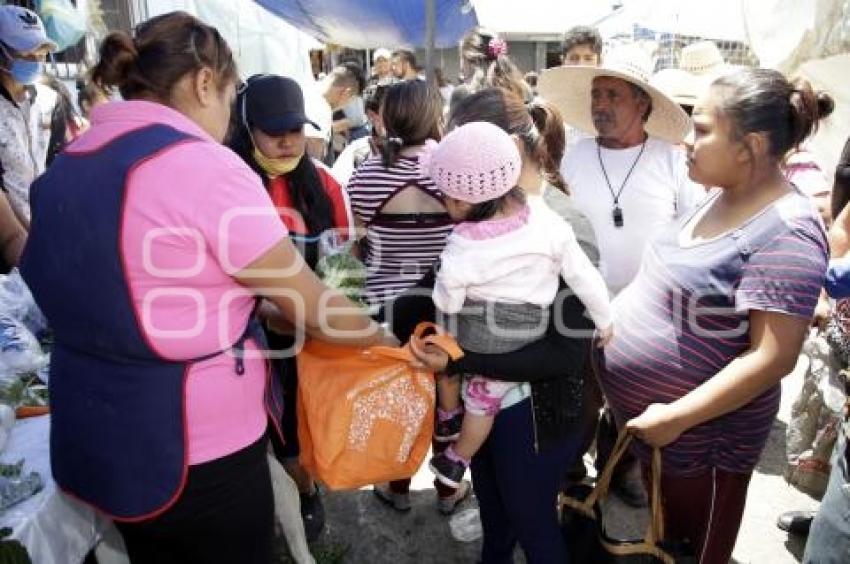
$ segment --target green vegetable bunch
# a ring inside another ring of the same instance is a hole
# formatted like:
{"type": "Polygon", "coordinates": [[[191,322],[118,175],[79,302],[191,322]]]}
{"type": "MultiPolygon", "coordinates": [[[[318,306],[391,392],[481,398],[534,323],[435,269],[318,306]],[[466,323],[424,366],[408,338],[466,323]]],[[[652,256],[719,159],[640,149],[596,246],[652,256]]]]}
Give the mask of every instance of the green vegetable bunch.
{"type": "Polygon", "coordinates": [[[367,273],[365,265],[354,256],[346,252],[323,256],[316,265],[316,273],[327,286],[338,290],[357,303],[363,303],[363,290],[365,286],[367,273]]]}
{"type": "Polygon", "coordinates": [[[7,538],[12,534],[12,528],[4,528],[0,530],[0,564],[33,564],[25,547],[19,541],[7,538]]]}
{"type": "Polygon", "coordinates": [[[48,404],[48,390],[46,385],[42,384],[35,374],[25,374],[17,378],[6,384],[0,385],[0,403],[5,403],[15,408],[24,406],[29,407],[40,406],[44,406],[48,404]]]}

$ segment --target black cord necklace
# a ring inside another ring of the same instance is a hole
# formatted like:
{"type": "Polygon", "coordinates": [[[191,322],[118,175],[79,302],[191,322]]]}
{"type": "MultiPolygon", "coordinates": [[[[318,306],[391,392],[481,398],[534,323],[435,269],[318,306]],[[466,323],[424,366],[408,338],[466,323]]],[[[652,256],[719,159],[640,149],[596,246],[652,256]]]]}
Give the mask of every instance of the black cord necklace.
{"type": "Polygon", "coordinates": [[[601,146],[597,140],[597,152],[598,160],[609,190],[613,199],[613,207],[612,214],[614,225],[619,228],[623,226],[624,222],[622,209],[619,204],[619,200],[628,181],[632,173],[645,150],[646,140],[642,143],[640,151],[630,168],[617,193],[615,194],[606,170],[603,163],[601,155],[601,146]]]}

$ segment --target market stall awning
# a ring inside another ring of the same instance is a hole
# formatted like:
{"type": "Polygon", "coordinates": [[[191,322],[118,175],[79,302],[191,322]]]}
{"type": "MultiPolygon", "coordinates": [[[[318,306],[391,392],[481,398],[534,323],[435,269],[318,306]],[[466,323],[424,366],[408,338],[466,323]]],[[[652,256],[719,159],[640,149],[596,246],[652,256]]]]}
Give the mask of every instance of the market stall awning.
{"type": "MultiPolygon", "coordinates": [[[[382,47],[426,47],[426,0],[360,0],[355,2],[350,0],[256,0],[261,6],[323,42],[363,49],[382,47]]],[[[476,14],[470,3],[464,0],[436,0],[435,47],[455,47],[463,35],[477,24],[476,14]]]]}

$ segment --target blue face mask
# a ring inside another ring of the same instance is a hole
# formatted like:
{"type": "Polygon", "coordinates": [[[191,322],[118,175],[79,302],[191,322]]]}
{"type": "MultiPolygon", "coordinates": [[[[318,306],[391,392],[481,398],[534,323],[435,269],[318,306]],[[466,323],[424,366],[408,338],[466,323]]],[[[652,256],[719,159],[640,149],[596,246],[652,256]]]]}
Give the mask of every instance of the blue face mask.
{"type": "Polygon", "coordinates": [[[15,59],[12,63],[8,71],[14,80],[19,83],[25,85],[31,85],[37,82],[43,72],[44,63],[39,61],[31,61],[15,59]]]}

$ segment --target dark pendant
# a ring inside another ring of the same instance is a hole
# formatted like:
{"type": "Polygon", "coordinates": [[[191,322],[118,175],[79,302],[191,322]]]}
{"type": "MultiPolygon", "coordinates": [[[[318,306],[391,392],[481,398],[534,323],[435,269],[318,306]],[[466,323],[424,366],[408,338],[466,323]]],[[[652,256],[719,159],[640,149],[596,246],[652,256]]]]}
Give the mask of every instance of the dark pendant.
{"type": "Polygon", "coordinates": [[[623,226],[624,223],[622,210],[619,206],[615,206],[612,213],[614,225],[619,228],[623,226]]]}

